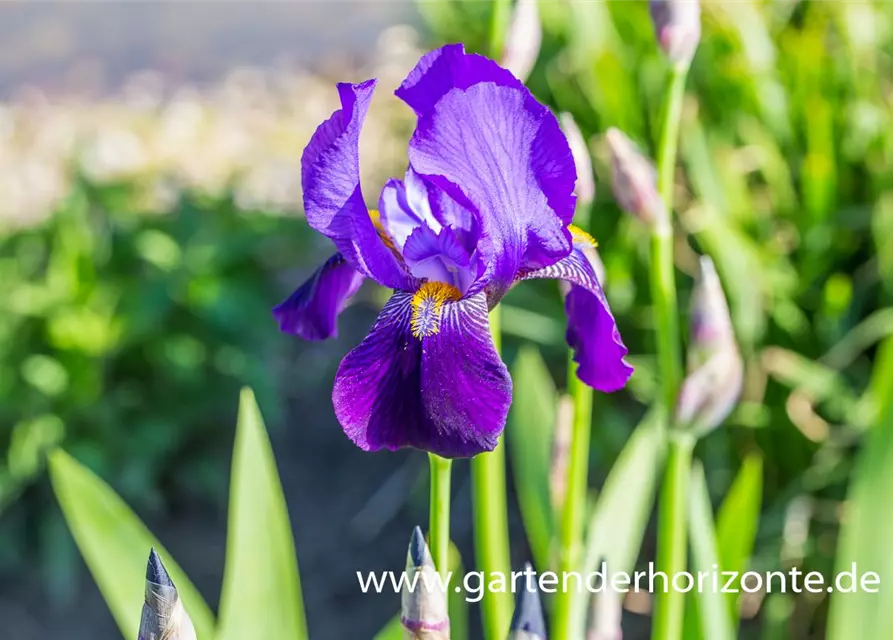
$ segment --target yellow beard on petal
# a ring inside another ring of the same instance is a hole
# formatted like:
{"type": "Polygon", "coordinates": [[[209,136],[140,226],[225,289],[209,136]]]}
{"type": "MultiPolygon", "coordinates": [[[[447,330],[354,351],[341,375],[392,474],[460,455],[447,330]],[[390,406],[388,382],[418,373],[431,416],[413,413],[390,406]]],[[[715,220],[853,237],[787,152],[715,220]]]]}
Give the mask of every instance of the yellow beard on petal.
{"type": "Polygon", "coordinates": [[[572,235],[573,241],[574,243],[585,244],[589,244],[594,248],[598,248],[598,243],[592,235],[572,224],[567,227],[572,235]]]}
{"type": "Polygon", "coordinates": [[[410,324],[413,336],[417,338],[426,337],[438,333],[440,329],[440,323],[443,305],[447,302],[460,300],[461,292],[453,286],[445,283],[429,281],[422,284],[420,288],[415,292],[411,301],[412,313],[410,324]]]}

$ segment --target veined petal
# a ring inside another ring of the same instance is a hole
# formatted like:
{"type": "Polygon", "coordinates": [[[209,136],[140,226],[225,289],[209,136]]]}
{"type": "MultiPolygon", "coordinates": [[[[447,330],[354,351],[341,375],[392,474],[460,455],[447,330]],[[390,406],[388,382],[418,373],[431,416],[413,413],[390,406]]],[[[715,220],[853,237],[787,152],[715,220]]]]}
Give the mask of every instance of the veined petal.
{"type": "Polygon", "coordinates": [[[490,338],[486,302],[483,293],[461,301],[443,297],[423,307],[422,313],[433,314],[422,322],[418,337],[413,334],[413,317],[420,305],[412,303],[419,296],[398,291],[385,306],[367,338],[344,358],[336,375],[333,396],[335,412],[348,437],[364,450],[397,449],[410,446],[448,457],[466,457],[493,449],[504,426],[511,398],[511,379],[490,338]]]}
{"type": "Polygon", "coordinates": [[[446,283],[456,288],[462,293],[466,292],[477,277],[477,261],[472,262],[471,258],[450,227],[443,227],[437,234],[425,224],[414,230],[403,246],[403,255],[412,275],[418,278],[436,282],[446,283]]]}
{"type": "Polygon", "coordinates": [[[479,218],[482,240],[479,246],[488,266],[485,276],[491,297],[497,300],[506,292],[519,270],[540,268],[556,262],[568,254],[572,245],[566,228],[573,216],[575,200],[573,193],[576,175],[570,149],[555,117],[516,79],[487,58],[465,54],[460,45],[452,45],[425,56],[396,93],[419,113],[419,123],[408,148],[411,168],[479,218]]]}
{"type": "Polygon", "coordinates": [[[305,215],[311,227],[333,240],[340,253],[361,273],[385,286],[406,289],[411,287],[411,280],[396,257],[382,240],[371,219],[361,191],[359,165],[359,135],[374,91],[375,81],[370,80],[356,85],[341,83],[338,87],[342,108],[334,112],[329,119],[319,126],[305,149],[302,159],[302,180],[305,215]]]}
{"type": "Polygon", "coordinates": [[[624,360],[628,352],[623,342],[603,291],[592,265],[586,253],[595,249],[587,234],[575,233],[574,249],[569,256],[557,263],[541,269],[522,273],[519,279],[546,278],[560,279],[571,284],[565,299],[565,308],[568,320],[566,335],[567,342],[574,349],[574,360],[578,365],[577,374],[582,381],[600,391],[613,392],[624,387],[634,369],[624,360]]]}
{"type": "Polygon", "coordinates": [[[305,282],[289,297],[273,309],[273,314],[283,332],[296,335],[306,340],[317,341],[337,336],[337,318],[349,299],[355,294],[365,278],[339,253],[332,256],[305,282]]]}

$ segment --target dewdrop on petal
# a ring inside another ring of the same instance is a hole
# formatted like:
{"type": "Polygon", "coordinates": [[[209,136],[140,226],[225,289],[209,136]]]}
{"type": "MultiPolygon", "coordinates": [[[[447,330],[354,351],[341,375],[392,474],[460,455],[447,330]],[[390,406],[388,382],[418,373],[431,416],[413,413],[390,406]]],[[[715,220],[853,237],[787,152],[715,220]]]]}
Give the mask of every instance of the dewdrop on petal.
{"type": "Polygon", "coordinates": [[[593,173],[590,153],[585,139],[571,114],[566,112],[560,114],[559,119],[562,129],[568,141],[576,168],[577,178],[575,190],[578,200],[578,206],[588,206],[594,201],[596,189],[593,173]]]}
{"type": "Polygon", "coordinates": [[[634,215],[649,225],[668,224],[666,209],[658,191],[656,170],[651,161],[642,154],[635,144],[620,130],[612,127],[607,131],[606,138],[610,153],[612,172],[612,189],[616,200],[622,209],[634,215]]]}
{"type": "Polygon", "coordinates": [[[735,340],[729,309],[720,281],[712,261],[707,257],[702,257],[700,263],[700,275],[693,292],[688,359],[689,374],[683,382],[676,405],[676,421],[679,426],[688,427],[700,434],[706,433],[720,424],[731,412],[738,400],[743,383],[744,365],[735,340]]]}
{"type": "Polygon", "coordinates": [[[686,67],[690,64],[699,43],[701,35],[701,10],[699,0],[650,0],[649,5],[652,20],[657,41],[669,60],[675,65],[686,67]]]}
{"type": "Polygon", "coordinates": [[[193,625],[183,606],[176,589],[159,556],[153,548],[150,552],[146,573],[145,596],[137,640],[197,640],[193,625]]]}
{"type": "Polygon", "coordinates": [[[508,640],[546,640],[547,637],[541,603],[537,587],[536,577],[530,564],[528,562],[523,573],[522,583],[517,591],[515,608],[509,630],[508,640]]]}
{"type": "Polygon", "coordinates": [[[401,622],[406,632],[406,639],[411,640],[450,640],[450,624],[447,611],[447,601],[446,594],[421,530],[417,526],[413,532],[407,553],[406,578],[403,585],[401,622]],[[415,585],[415,589],[410,589],[410,585],[415,585]]]}
{"type": "Polygon", "coordinates": [[[513,15],[507,33],[502,58],[500,64],[524,83],[527,79],[534,66],[539,53],[542,39],[542,28],[537,5],[537,0],[518,0],[515,4],[513,15]]]}

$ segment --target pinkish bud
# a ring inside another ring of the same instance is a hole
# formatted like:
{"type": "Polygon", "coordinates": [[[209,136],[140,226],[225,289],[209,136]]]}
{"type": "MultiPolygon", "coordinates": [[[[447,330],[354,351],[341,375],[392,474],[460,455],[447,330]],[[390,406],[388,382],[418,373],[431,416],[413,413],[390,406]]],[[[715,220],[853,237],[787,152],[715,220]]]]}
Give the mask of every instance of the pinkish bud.
{"type": "Polygon", "coordinates": [[[507,33],[501,61],[501,65],[510,71],[524,83],[527,79],[534,66],[539,53],[542,39],[542,27],[537,6],[537,0],[517,0],[512,18],[507,33]]]}
{"type": "Polygon", "coordinates": [[[611,128],[607,131],[606,138],[610,153],[612,169],[612,188],[615,198],[622,209],[634,215],[643,221],[652,225],[668,223],[666,209],[658,191],[656,170],[650,160],[643,155],[635,144],[619,129],[611,128]]]}
{"type": "Polygon", "coordinates": [[[603,576],[601,583],[601,589],[593,595],[590,614],[590,620],[587,633],[586,640],[622,640],[622,620],[623,594],[616,590],[612,582],[612,577],[607,570],[606,563],[602,560],[599,573],[603,576]]]}
{"type": "Polygon", "coordinates": [[[699,0],[650,0],[649,6],[656,37],[661,48],[673,64],[687,67],[690,63],[700,40],[701,32],[701,12],[699,0]]]}
{"type": "Polygon", "coordinates": [[[416,527],[413,532],[409,546],[402,595],[402,606],[401,621],[406,633],[407,640],[450,640],[450,623],[447,611],[447,602],[444,582],[436,569],[428,546],[420,529],[416,527]]]}
{"type": "Polygon", "coordinates": [[[578,200],[578,206],[587,206],[594,202],[596,187],[593,175],[592,164],[588,146],[584,137],[571,114],[566,112],[560,114],[559,118],[563,132],[567,138],[576,168],[577,178],[575,190],[578,200]]]}
{"type": "Polygon", "coordinates": [[[737,402],[743,385],[744,367],[735,339],[728,306],[712,261],[706,257],[701,257],[701,272],[693,294],[688,360],[689,374],[684,381],[677,401],[676,421],[679,426],[690,428],[700,434],[706,433],[720,424],[732,410],[737,402]]]}

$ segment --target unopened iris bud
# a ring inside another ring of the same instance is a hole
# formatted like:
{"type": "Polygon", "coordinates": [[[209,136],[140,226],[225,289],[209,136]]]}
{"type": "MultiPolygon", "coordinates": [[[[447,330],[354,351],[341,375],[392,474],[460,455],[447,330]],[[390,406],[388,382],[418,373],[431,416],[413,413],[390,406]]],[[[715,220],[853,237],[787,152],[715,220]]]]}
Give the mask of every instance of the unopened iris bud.
{"type": "Polygon", "coordinates": [[[501,66],[507,69],[524,83],[527,79],[534,66],[539,53],[542,39],[542,27],[537,6],[537,0],[517,0],[507,33],[501,61],[501,66]]]}
{"type": "Polygon", "coordinates": [[[697,433],[704,433],[718,426],[733,409],[741,392],[744,373],[743,362],[735,340],[729,309],[720,281],[712,261],[707,257],[701,257],[700,275],[693,292],[688,360],[689,373],[682,385],[676,408],[676,421],[679,426],[688,427],[697,433]]]}
{"type": "Polygon", "coordinates": [[[686,67],[690,64],[700,40],[701,32],[701,12],[699,0],[650,0],[649,5],[656,38],[662,50],[673,64],[686,67]]]}
{"type": "Polygon", "coordinates": [[[575,190],[578,200],[578,206],[588,207],[595,199],[596,186],[593,176],[592,164],[588,146],[584,137],[571,114],[564,111],[559,117],[561,127],[568,141],[576,169],[577,177],[575,190]]]}
{"type": "Polygon", "coordinates": [[[653,164],[623,132],[615,128],[611,128],[607,131],[606,138],[610,153],[612,170],[612,188],[615,198],[622,209],[632,214],[649,225],[668,224],[666,209],[658,191],[656,170],[653,164]]]}
{"type": "Polygon", "coordinates": [[[177,590],[154,547],[150,552],[146,574],[146,581],[144,601],[138,635],[138,640],[196,640],[196,634],[192,623],[181,602],[177,590]]]}
{"type": "Polygon", "coordinates": [[[406,638],[410,640],[449,640],[450,632],[445,586],[437,572],[429,549],[420,528],[416,526],[411,538],[407,555],[406,574],[402,590],[402,609],[401,622],[407,633],[406,638]]]}
{"type": "Polygon", "coordinates": [[[523,573],[522,582],[517,591],[515,608],[509,631],[508,640],[546,640],[545,623],[535,575],[532,567],[528,562],[523,573]]]}
{"type": "Polygon", "coordinates": [[[604,561],[600,565],[603,578],[600,589],[593,594],[590,618],[586,640],[622,640],[622,594],[615,590],[611,580],[604,561]]]}

